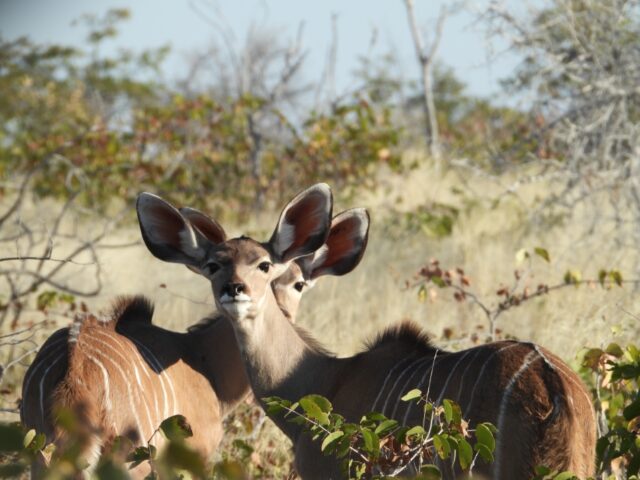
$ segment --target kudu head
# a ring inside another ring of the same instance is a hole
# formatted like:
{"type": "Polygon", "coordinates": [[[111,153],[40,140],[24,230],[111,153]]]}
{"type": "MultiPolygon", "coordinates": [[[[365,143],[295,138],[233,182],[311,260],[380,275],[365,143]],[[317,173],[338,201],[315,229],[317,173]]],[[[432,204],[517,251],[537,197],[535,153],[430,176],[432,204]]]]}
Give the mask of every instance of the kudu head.
{"type": "Polygon", "coordinates": [[[332,200],[331,192],[327,184],[318,184],[300,193],[284,208],[270,241],[262,243],[246,237],[228,239],[223,229],[215,222],[200,223],[193,217],[189,220],[174,207],[155,195],[144,193],[138,197],[137,210],[142,236],[151,253],[165,261],[182,263],[201,273],[211,281],[215,302],[220,312],[224,313],[233,320],[244,320],[263,306],[267,298],[272,295],[271,282],[283,274],[295,259],[313,254],[324,244],[328,236],[331,222],[332,200]]]}
{"type": "MultiPolygon", "coordinates": [[[[344,211],[333,218],[328,235],[323,245],[312,253],[284,263],[289,266],[278,277],[278,267],[286,252],[278,257],[272,244],[283,241],[277,230],[290,228],[296,217],[292,214],[305,217],[305,207],[315,214],[326,210],[326,202],[332,202],[327,186],[318,185],[303,192],[288,204],[281,215],[278,225],[271,240],[265,244],[258,244],[243,237],[232,241],[227,252],[235,251],[240,260],[239,249],[246,253],[253,251],[254,257],[268,253],[269,260],[276,268],[270,268],[273,279],[271,286],[278,305],[288,318],[295,319],[302,293],[313,286],[317,278],[324,275],[343,275],[353,270],[362,258],[367,244],[369,223],[369,216],[365,209],[359,208],[344,211]],[[328,193],[324,200],[319,196],[314,200],[314,195],[328,193]]],[[[197,262],[186,261],[184,257],[193,257],[190,247],[186,252],[181,245],[176,250],[175,228],[191,228],[196,239],[203,247],[217,252],[217,257],[225,257],[223,245],[227,240],[223,228],[211,218],[195,209],[181,208],[179,212],[186,226],[180,226],[181,222],[176,216],[176,209],[152,194],[141,194],[138,204],[138,212],[143,238],[154,255],[162,259],[186,264],[190,269],[211,279],[215,267],[207,266],[213,260],[196,254],[195,258],[205,258],[197,262]],[[170,238],[159,241],[168,234],[170,238]],[[168,244],[160,244],[167,240],[168,244]]],[[[257,281],[262,284],[264,277],[257,274],[257,281]]],[[[248,273],[256,273],[255,269],[249,269],[248,273]]],[[[296,239],[290,246],[296,245],[296,239]]]]}

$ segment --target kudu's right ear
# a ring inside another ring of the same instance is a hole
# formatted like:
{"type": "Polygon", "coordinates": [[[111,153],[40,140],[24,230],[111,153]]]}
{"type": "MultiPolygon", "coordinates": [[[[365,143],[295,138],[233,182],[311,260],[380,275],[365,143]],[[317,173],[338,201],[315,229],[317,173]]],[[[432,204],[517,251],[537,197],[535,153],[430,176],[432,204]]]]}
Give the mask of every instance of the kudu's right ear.
{"type": "Polygon", "coordinates": [[[198,210],[188,207],[183,207],[178,210],[182,216],[187,219],[190,224],[195,227],[210,241],[215,244],[221,243],[226,241],[226,234],[223,228],[217,222],[198,210]]]}
{"type": "Polygon", "coordinates": [[[190,266],[198,266],[204,258],[209,240],[186,220],[175,207],[156,195],[145,192],[138,196],[136,207],[141,233],[146,246],[152,254],[163,261],[181,263],[190,266]]]}
{"type": "Polygon", "coordinates": [[[302,256],[311,254],[323,245],[329,232],[333,203],[331,188],[326,183],[319,183],[307,189],[300,193],[286,205],[281,214],[275,230],[269,242],[270,248],[279,261],[284,263],[302,256]]]}
{"type": "Polygon", "coordinates": [[[367,245],[370,220],[367,210],[363,208],[354,208],[340,213],[333,219],[328,237],[324,245],[313,254],[303,258],[298,261],[306,280],[313,280],[323,275],[334,275],[339,276],[350,272],[358,265],[364,254],[367,245]]]}

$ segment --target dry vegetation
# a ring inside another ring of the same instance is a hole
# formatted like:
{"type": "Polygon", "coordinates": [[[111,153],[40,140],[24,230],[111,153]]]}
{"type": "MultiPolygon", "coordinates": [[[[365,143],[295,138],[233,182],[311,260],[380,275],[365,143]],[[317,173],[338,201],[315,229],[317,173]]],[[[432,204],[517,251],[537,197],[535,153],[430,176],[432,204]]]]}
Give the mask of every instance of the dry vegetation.
{"type": "MultiPolygon", "coordinates": [[[[482,342],[488,329],[481,312],[473,303],[456,303],[450,292],[435,288],[421,301],[415,288],[407,288],[406,284],[420,267],[432,258],[438,258],[444,266],[462,266],[470,278],[475,291],[490,304],[495,298],[495,290],[502,284],[511,285],[514,268],[528,268],[516,261],[516,253],[523,248],[544,247],[551,253],[551,264],[535,258],[532,263],[536,282],[560,283],[566,270],[580,270],[585,278],[596,278],[599,268],[620,268],[625,278],[632,278],[634,272],[625,269],[636,262],[634,249],[607,248],[611,239],[592,236],[576,241],[571,232],[581,232],[589,219],[588,212],[577,214],[558,228],[536,229],[536,233],[529,233],[522,223],[522,214],[546,185],[532,185],[515,196],[505,196],[494,202],[510,179],[505,176],[492,178],[478,176],[464,168],[453,168],[443,172],[425,160],[418,169],[402,174],[380,171],[381,187],[375,192],[361,192],[348,202],[337,200],[336,210],[355,205],[364,205],[371,211],[373,222],[368,249],[360,266],[347,277],[322,279],[304,299],[298,321],[331,349],[342,355],[349,355],[361,348],[362,342],[384,327],[402,319],[412,319],[429,332],[438,345],[455,350],[471,346],[474,332],[482,342]],[[406,224],[405,214],[438,201],[461,209],[450,236],[437,237],[406,224]]],[[[585,346],[604,346],[613,340],[626,344],[639,336],[636,313],[640,308],[633,285],[604,289],[597,286],[584,285],[555,292],[505,313],[498,326],[504,335],[535,341],[554,351],[576,367],[578,354],[585,346]]],[[[116,295],[143,293],[156,303],[154,322],[169,329],[181,330],[211,311],[212,300],[207,282],[180,266],[159,262],[141,244],[124,249],[100,251],[104,285],[100,296],[85,300],[92,311],[107,307],[116,295]]],[[[259,436],[252,429],[256,426],[257,412],[246,406],[227,421],[227,429],[236,434],[225,439],[228,453],[235,437],[257,441],[254,462],[275,462],[284,471],[288,470],[288,442],[268,420],[259,436]]],[[[233,234],[248,233],[264,238],[276,219],[274,212],[248,224],[228,227],[233,234]]],[[[1,408],[11,408],[20,396],[19,387],[24,370],[16,367],[6,379],[1,408]]],[[[107,243],[125,243],[137,240],[140,232],[131,224],[109,236],[107,243]]],[[[71,284],[80,284],[91,280],[92,270],[76,265],[70,272],[71,284]]],[[[67,325],[72,319],[63,316],[38,334],[41,341],[55,328],[67,325]]],[[[54,245],[55,256],[63,255],[65,246],[54,245]]],[[[31,320],[38,321],[42,313],[33,312],[31,320]]],[[[92,222],[85,222],[81,228],[92,229],[92,222]]],[[[16,419],[13,414],[3,414],[5,420],[16,419]]]]}

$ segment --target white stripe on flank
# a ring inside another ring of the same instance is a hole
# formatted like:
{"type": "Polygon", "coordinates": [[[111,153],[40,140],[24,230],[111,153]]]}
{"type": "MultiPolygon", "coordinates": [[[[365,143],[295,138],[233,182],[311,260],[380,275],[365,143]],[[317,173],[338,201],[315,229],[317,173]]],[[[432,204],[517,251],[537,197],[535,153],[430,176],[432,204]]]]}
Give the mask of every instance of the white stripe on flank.
{"type": "MultiPolygon", "coordinates": [[[[412,388],[411,383],[416,373],[419,373],[424,363],[430,362],[428,358],[423,358],[416,366],[414,370],[409,376],[401,389],[399,389],[393,409],[390,418],[395,418],[396,413],[400,404],[402,403],[401,398],[405,394],[412,388]]],[[[413,388],[419,388],[416,384],[413,388]]]]}
{"type": "MultiPolygon", "coordinates": [[[[416,387],[422,390],[422,385],[426,380],[427,376],[434,368],[437,357],[439,350],[436,349],[433,358],[431,362],[431,368],[427,369],[422,376],[416,387]]],[[[413,402],[410,402],[408,406],[407,410],[403,419],[403,424],[406,424],[410,414],[411,409],[413,406],[413,402]]],[[[424,392],[428,399],[430,387],[431,382],[431,378],[430,376],[429,383],[427,388],[427,392],[424,392]]]]}
{"type": "Polygon", "coordinates": [[[47,364],[49,363],[44,360],[60,352],[56,349],[55,351],[46,351],[51,350],[63,343],[66,345],[67,343],[66,338],[62,338],[55,341],[50,344],[44,346],[44,349],[41,349],[38,353],[39,356],[37,357],[38,365],[32,364],[33,369],[31,371],[28,376],[25,377],[23,384],[23,397],[26,396],[26,392],[28,392],[30,384],[35,374],[43,365],[47,364]]]}
{"type": "Polygon", "coordinates": [[[145,436],[137,413],[137,409],[134,403],[134,395],[127,375],[117,362],[106,356],[106,354],[98,349],[94,348],[85,341],[81,342],[82,338],[78,340],[78,345],[84,345],[84,347],[92,351],[100,357],[109,360],[120,374],[126,386],[129,401],[130,411],[135,420],[139,435],[141,440],[146,443],[146,441],[150,436],[152,432],[150,430],[149,435],[145,436]]]}
{"type": "MultiPolygon", "coordinates": [[[[394,393],[395,388],[406,373],[412,369],[417,365],[425,361],[425,358],[418,358],[409,364],[401,373],[396,379],[392,386],[388,395],[383,405],[381,412],[384,416],[387,410],[387,406],[390,399],[395,398],[394,393]]],[[[402,392],[397,395],[401,396],[402,392]]]]}
{"type": "MultiPolygon", "coordinates": [[[[467,356],[472,350],[466,350],[462,356],[458,360],[454,365],[448,376],[440,393],[435,402],[436,405],[440,405],[443,398],[446,390],[451,379],[456,371],[458,366],[467,356]]],[[[452,400],[458,402],[457,398],[452,400]]]]}
{"type": "Polygon", "coordinates": [[[481,353],[485,347],[481,346],[476,348],[476,352],[475,353],[468,363],[463,372],[460,379],[460,384],[457,393],[455,397],[456,402],[460,403],[461,396],[463,387],[464,387],[464,382],[468,369],[475,364],[475,360],[479,353],[481,353]]]}
{"type": "Polygon", "coordinates": [[[492,352],[486,360],[481,369],[471,392],[470,398],[466,406],[462,411],[463,417],[467,416],[472,406],[476,390],[483,376],[485,370],[487,366],[494,357],[500,353],[513,347],[522,345],[521,343],[516,342],[501,348],[492,352]]]}
{"type": "Polygon", "coordinates": [[[63,359],[66,353],[66,349],[63,349],[62,353],[55,358],[45,370],[39,383],[39,399],[40,409],[42,420],[42,431],[46,431],[45,427],[46,425],[46,421],[44,401],[44,383],[48,373],[59,361],[63,359]]]}
{"type": "Polygon", "coordinates": [[[389,371],[386,377],[370,410],[370,412],[376,412],[378,402],[379,402],[384,391],[384,390],[392,376],[399,369],[412,360],[409,359],[403,359],[392,367],[389,371]]]}
{"type": "Polygon", "coordinates": [[[95,329],[94,333],[98,334],[92,339],[108,348],[109,348],[121,359],[122,363],[121,365],[129,365],[133,367],[134,373],[138,387],[137,389],[132,389],[135,394],[138,403],[143,403],[148,422],[149,432],[153,432],[156,427],[151,419],[151,415],[145,393],[136,364],[137,361],[139,361],[139,357],[135,356],[129,358],[118,349],[118,348],[126,346],[124,344],[127,337],[121,336],[117,337],[112,334],[108,334],[103,330],[95,329]],[[109,339],[113,343],[108,343],[96,337],[101,336],[109,339]]]}
{"type": "MultiPolygon", "coordinates": [[[[564,363],[555,364],[548,360],[538,348],[536,345],[536,349],[540,355],[544,358],[546,363],[560,375],[560,377],[565,379],[569,381],[577,387],[578,389],[587,400],[587,405],[592,405],[592,401],[591,398],[585,390],[584,385],[574,379],[575,372],[568,367],[564,363]]],[[[594,422],[597,424],[597,419],[594,408],[590,408],[594,422]]],[[[569,395],[569,399],[572,400],[570,396],[569,395]]]]}
{"type": "Polygon", "coordinates": [[[163,419],[168,417],[174,414],[179,413],[177,403],[175,392],[171,379],[166,370],[158,360],[149,348],[148,348],[142,343],[131,337],[126,337],[131,339],[141,350],[145,352],[147,359],[159,375],[161,379],[164,378],[168,383],[172,398],[173,404],[173,408],[169,408],[166,391],[163,383],[164,406],[163,419]]]}
{"type": "MultiPolygon", "coordinates": [[[[157,388],[158,382],[162,388],[163,386],[162,379],[159,375],[155,374],[155,371],[151,368],[142,354],[134,345],[132,341],[128,341],[126,345],[131,349],[132,354],[140,363],[142,371],[151,386],[151,390],[153,397],[154,404],[153,411],[154,417],[153,429],[157,428],[161,422],[166,417],[162,417],[159,408],[158,393],[157,388]],[[153,377],[150,375],[148,370],[151,369],[154,373],[153,377]]],[[[128,337],[129,340],[132,340],[128,337]]]]}
{"type": "MultiPolygon", "coordinates": [[[[100,370],[103,378],[105,403],[104,406],[107,413],[110,413],[112,410],[112,406],[110,388],[109,379],[109,375],[106,368],[102,362],[92,355],[86,351],[83,351],[83,355],[84,355],[97,366],[100,370]]],[[[115,431],[115,420],[113,424],[115,431]]]]}
{"type": "Polygon", "coordinates": [[[501,477],[501,467],[502,447],[504,436],[503,427],[504,419],[512,389],[520,376],[527,370],[531,363],[540,357],[536,349],[528,353],[525,357],[522,364],[512,377],[506,387],[500,403],[497,424],[498,433],[497,437],[495,453],[495,460],[493,466],[493,478],[499,480],[501,477]]]}

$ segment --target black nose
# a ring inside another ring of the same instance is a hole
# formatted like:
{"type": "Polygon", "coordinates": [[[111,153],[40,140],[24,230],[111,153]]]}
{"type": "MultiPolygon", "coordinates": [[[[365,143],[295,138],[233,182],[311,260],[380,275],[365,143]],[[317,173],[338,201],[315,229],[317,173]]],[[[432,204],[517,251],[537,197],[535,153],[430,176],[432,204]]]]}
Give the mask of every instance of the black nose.
{"type": "Polygon", "coordinates": [[[242,283],[228,283],[224,288],[222,293],[226,293],[232,297],[234,297],[244,292],[245,292],[245,285],[242,283]]]}

